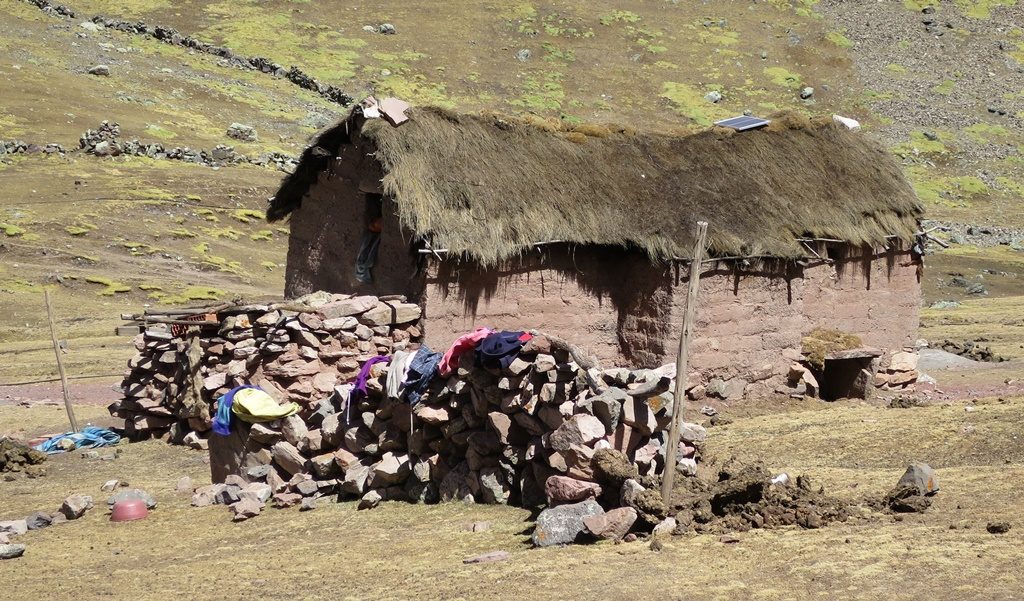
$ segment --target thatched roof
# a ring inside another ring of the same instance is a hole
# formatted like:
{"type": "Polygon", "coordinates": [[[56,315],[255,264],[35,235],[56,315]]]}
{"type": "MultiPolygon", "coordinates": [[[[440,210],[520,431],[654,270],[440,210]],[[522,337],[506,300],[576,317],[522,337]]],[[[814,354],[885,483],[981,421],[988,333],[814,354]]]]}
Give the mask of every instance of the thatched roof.
{"type": "Polygon", "coordinates": [[[881,244],[888,235],[910,240],[923,209],[894,159],[879,145],[864,135],[829,122],[814,123],[791,115],[778,118],[767,128],[739,133],[721,127],[691,135],[643,133],[597,127],[570,130],[491,115],[464,115],[427,107],[410,111],[411,121],[395,129],[382,119],[364,120],[356,111],[346,120],[321,134],[304,154],[298,170],[287,178],[271,203],[268,218],[278,220],[300,205],[304,194],[351,134],[371,141],[384,172],[383,188],[396,204],[402,223],[417,234],[429,237],[433,245],[489,264],[522,252],[537,242],[550,240],[640,248],[656,259],[690,256],[698,219],[708,221],[711,252],[716,255],[766,255],[794,258],[805,254],[798,237],[834,238],[854,243],[881,244]]]}

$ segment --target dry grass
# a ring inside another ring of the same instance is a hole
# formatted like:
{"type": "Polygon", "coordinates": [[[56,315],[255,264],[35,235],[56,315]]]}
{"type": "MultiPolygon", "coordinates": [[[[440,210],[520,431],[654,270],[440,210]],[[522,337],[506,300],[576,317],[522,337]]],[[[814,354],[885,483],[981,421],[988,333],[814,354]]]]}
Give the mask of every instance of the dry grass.
{"type": "Polygon", "coordinates": [[[382,120],[364,120],[357,114],[321,135],[316,152],[306,152],[300,170],[282,184],[267,215],[279,219],[298,206],[316,174],[336,156],[359,162],[359,173],[373,169],[375,161],[361,158],[373,151],[384,172],[383,185],[404,224],[417,234],[431,237],[435,245],[489,264],[517,255],[537,241],[549,240],[640,248],[657,260],[689,255],[693,246],[693,222],[709,221],[709,246],[718,255],[769,254],[782,257],[802,256],[806,252],[795,239],[807,235],[842,239],[855,243],[881,244],[889,234],[910,240],[922,209],[896,162],[868,137],[831,124],[814,123],[798,115],[782,115],[766,129],[740,133],[718,128],[691,135],[617,133],[598,138],[576,134],[583,142],[521,120],[491,115],[457,114],[439,109],[415,109],[409,123],[395,129],[382,120]],[[338,147],[349,141],[347,131],[361,131],[351,141],[359,150],[338,147]]]}
{"type": "Polygon", "coordinates": [[[1024,529],[1018,522],[1017,497],[1024,468],[1015,429],[1024,414],[1024,398],[982,406],[969,416],[978,428],[968,440],[958,440],[957,428],[966,419],[961,405],[904,410],[833,406],[816,410],[739,419],[730,426],[710,430],[710,451],[720,456],[735,452],[747,460],[766,459],[773,468],[807,474],[836,494],[857,500],[886,492],[910,459],[926,459],[939,466],[942,489],[929,512],[899,521],[877,514],[818,531],[789,529],[743,533],[739,545],[723,545],[713,536],[673,537],[658,554],[643,543],[532,550],[527,547],[528,512],[514,508],[456,505],[426,507],[389,503],[371,512],[357,512],[352,504],[326,504],[314,512],[271,510],[248,523],[232,524],[224,507],[195,509],[172,490],[178,476],[189,475],[200,483],[209,478],[201,454],[152,442],[126,446],[122,458],[113,462],[86,461],[72,455],[54,459],[46,479],[0,484],[5,502],[0,519],[54,506],[71,491],[98,493],[100,483],[117,476],[152,492],[161,504],[147,521],[115,525],[99,509],[77,522],[26,535],[27,555],[3,565],[9,599],[111,595],[144,601],[170,598],[217,599],[483,599],[516,597],[522,599],[647,599],[656,594],[667,599],[933,599],[939,590],[943,599],[1014,599],[1022,588],[1018,551],[1024,529]],[[469,567],[461,563],[464,557],[496,549],[510,551],[510,561],[469,567]],[[1015,528],[1002,537],[986,533],[985,524],[994,520],[1009,520],[1015,528]],[[490,532],[467,533],[462,526],[477,519],[491,522],[490,532]]]}

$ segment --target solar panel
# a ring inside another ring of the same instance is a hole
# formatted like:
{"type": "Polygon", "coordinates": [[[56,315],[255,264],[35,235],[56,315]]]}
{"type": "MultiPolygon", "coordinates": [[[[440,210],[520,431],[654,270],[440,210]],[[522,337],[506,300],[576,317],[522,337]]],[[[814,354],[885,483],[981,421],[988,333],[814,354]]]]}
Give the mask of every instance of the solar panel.
{"type": "Polygon", "coordinates": [[[757,128],[762,127],[770,123],[770,120],[760,118],[751,116],[740,116],[732,118],[716,121],[714,125],[730,127],[738,131],[744,131],[757,128]]]}

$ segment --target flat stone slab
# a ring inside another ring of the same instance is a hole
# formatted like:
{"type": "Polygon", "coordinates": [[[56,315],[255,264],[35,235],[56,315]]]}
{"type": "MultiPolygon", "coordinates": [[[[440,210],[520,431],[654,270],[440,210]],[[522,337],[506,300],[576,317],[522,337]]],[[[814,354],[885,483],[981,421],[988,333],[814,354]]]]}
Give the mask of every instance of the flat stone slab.
{"type": "Polygon", "coordinates": [[[840,360],[866,358],[873,358],[881,356],[884,353],[879,349],[871,347],[860,347],[858,348],[833,352],[826,355],[824,360],[840,360]]]}

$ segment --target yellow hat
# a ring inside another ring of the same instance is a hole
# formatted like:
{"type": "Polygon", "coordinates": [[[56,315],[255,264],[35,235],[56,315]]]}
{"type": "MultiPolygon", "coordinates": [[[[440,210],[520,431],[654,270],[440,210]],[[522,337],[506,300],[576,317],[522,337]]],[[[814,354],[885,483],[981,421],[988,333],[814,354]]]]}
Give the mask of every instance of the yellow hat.
{"type": "Polygon", "coordinates": [[[255,388],[245,388],[235,393],[231,411],[245,422],[252,423],[267,422],[286,417],[295,413],[300,409],[296,403],[279,404],[265,391],[255,388]]]}

